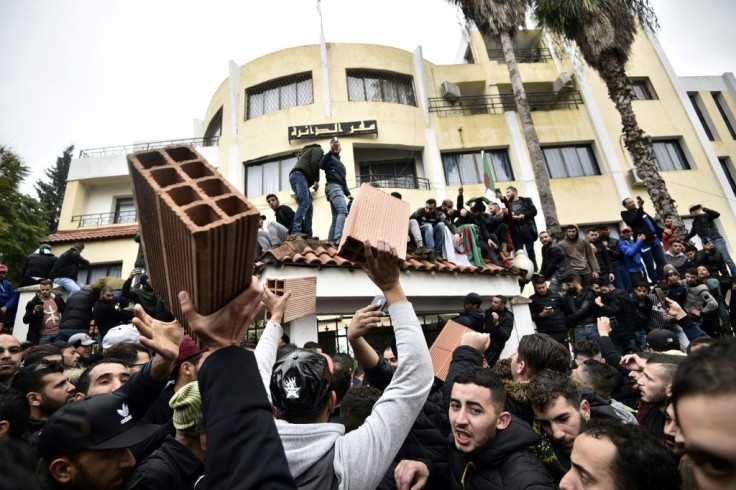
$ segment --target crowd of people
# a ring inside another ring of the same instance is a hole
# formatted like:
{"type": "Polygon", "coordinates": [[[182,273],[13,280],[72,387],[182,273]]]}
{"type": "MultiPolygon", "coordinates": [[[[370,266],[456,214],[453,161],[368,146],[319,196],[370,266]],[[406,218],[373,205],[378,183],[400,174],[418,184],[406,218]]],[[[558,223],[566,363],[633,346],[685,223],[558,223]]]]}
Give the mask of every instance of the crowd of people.
{"type": "MultiPolygon", "coordinates": [[[[446,379],[436,379],[421,325],[401,285],[395,247],[383,241],[365,244],[365,272],[386,298],[387,314],[378,303],[356,311],[347,330],[352,356],[345,353],[327,354],[314,341],[298,348],[284,333],[281,323],[289,293],[279,296],[254,282],[221,310],[207,316],[198,315],[185,291],[178,296],[196,343],[162,306],[148,279],[136,268],[122,284],[100,281],[98,293],[85,286],[62,301],[47,278],[39,275],[40,293],[25,308],[35,341],[23,343],[5,332],[0,335],[0,488],[310,488],[393,489],[502,488],[623,489],[730,488],[736,481],[736,433],[731,414],[736,405],[736,347],[731,338],[691,337],[703,324],[681,297],[705,298],[701,284],[652,289],[642,280],[630,294],[599,274],[587,280],[576,270],[558,283],[563,295],[541,274],[534,276],[530,308],[536,332],[522,337],[514,354],[500,359],[516,321],[505,296],[494,296],[487,311],[482,308],[483,298],[473,292],[464,297],[464,311],[452,320],[471,328],[454,351],[446,379]],[[394,342],[378,351],[365,338],[388,314],[394,329],[394,342]],[[271,315],[257,343],[250,342],[246,332],[263,306],[271,315]],[[64,324],[66,316],[83,323],[64,324]]],[[[79,255],[83,247],[76,245],[69,252],[79,255]]],[[[543,254],[541,270],[551,255],[543,254]]]]}

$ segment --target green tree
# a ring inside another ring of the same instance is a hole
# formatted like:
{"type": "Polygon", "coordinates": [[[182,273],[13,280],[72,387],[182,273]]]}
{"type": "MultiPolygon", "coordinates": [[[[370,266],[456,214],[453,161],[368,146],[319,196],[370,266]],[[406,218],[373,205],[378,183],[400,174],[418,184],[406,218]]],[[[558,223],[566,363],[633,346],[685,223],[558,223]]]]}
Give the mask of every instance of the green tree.
{"type": "Polygon", "coordinates": [[[518,68],[515,52],[516,46],[516,34],[519,27],[525,25],[525,17],[527,9],[527,0],[447,0],[450,4],[458,6],[468,21],[473,21],[480,31],[494,39],[501,44],[513,91],[532,166],[547,230],[553,237],[562,238],[562,233],[557,215],[556,204],[550,188],[549,175],[531,114],[531,110],[518,68]]]}
{"type": "Polygon", "coordinates": [[[639,126],[631,104],[632,96],[629,79],[625,70],[637,32],[641,32],[640,28],[654,30],[658,27],[655,14],[648,0],[532,0],[532,15],[539,25],[552,33],[575,42],[587,64],[598,73],[606,85],[609,97],[620,114],[625,145],[632,156],[637,171],[646,184],[648,193],[658,215],[663,219],[671,215],[675,220],[678,235],[683,237],[686,232],[675,205],[658,170],[651,140],[639,126]]]}
{"type": "Polygon", "coordinates": [[[39,201],[20,192],[19,187],[30,170],[23,164],[19,157],[7,147],[0,145],[0,203],[0,251],[2,263],[9,267],[9,277],[16,285],[19,281],[21,270],[27,255],[38,247],[39,240],[47,234],[47,229],[43,207],[39,201]]]}
{"type": "Polygon", "coordinates": [[[63,155],[57,157],[56,164],[52,167],[45,170],[45,174],[48,180],[46,181],[39,179],[34,186],[40,201],[46,213],[46,217],[49,231],[53,233],[57,230],[58,223],[65,192],[68,173],[75,145],[71,145],[64,150],[63,155]]]}

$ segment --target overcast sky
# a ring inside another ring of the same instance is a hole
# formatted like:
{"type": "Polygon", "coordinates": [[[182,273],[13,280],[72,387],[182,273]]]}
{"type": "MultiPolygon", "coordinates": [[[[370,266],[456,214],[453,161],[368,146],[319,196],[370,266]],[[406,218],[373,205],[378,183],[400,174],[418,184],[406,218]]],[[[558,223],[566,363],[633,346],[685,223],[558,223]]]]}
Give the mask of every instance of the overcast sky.
{"type": "MultiPolygon", "coordinates": [[[[0,0],[0,143],[18,153],[33,173],[22,189],[35,196],[32,186],[68,144],[76,144],[75,157],[80,149],[163,139],[187,138],[193,136],[193,118],[202,119],[214,91],[228,75],[228,60],[241,64],[282,48],[319,43],[319,20],[315,0],[279,0],[267,3],[217,0],[130,0],[113,2],[94,0],[0,0]]],[[[412,50],[421,44],[426,59],[438,64],[454,63],[461,36],[461,26],[455,11],[443,0],[323,0],[322,8],[327,42],[348,42],[381,44],[412,50]]],[[[659,37],[678,75],[716,75],[735,70],[736,31],[732,27],[736,14],[736,3],[732,0],[652,0],[661,24],[659,37]]]]}

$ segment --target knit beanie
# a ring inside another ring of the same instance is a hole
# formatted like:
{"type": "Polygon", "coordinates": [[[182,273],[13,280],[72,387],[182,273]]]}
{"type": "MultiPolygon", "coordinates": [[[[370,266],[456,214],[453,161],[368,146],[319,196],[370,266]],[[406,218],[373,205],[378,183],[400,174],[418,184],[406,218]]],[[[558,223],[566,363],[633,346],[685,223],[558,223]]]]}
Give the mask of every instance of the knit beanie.
{"type": "Polygon", "coordinates": [[[201,410],[202,402],[197,380],[187,384],[174,394],[170,400],[169,405],[173,410],[173,422],[175,429],[188,435],[195,435],[191,433],[195,426],[196,420],[201,410]]]}

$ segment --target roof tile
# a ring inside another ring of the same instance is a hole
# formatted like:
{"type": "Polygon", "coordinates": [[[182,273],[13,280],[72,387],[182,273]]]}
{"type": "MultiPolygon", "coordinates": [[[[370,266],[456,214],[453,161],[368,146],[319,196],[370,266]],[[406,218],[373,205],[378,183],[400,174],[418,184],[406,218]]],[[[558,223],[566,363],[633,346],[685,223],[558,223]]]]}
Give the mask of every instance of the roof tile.
{"type": "Polygon", "coordinates": [[[104,240],[104,239],[133,237],[139,232],[138,224],[122,226],[92,227],[71,230],[60,230],[42,239],[41,242],[48,243],[60,243],[82,241],[104,240]]]}

